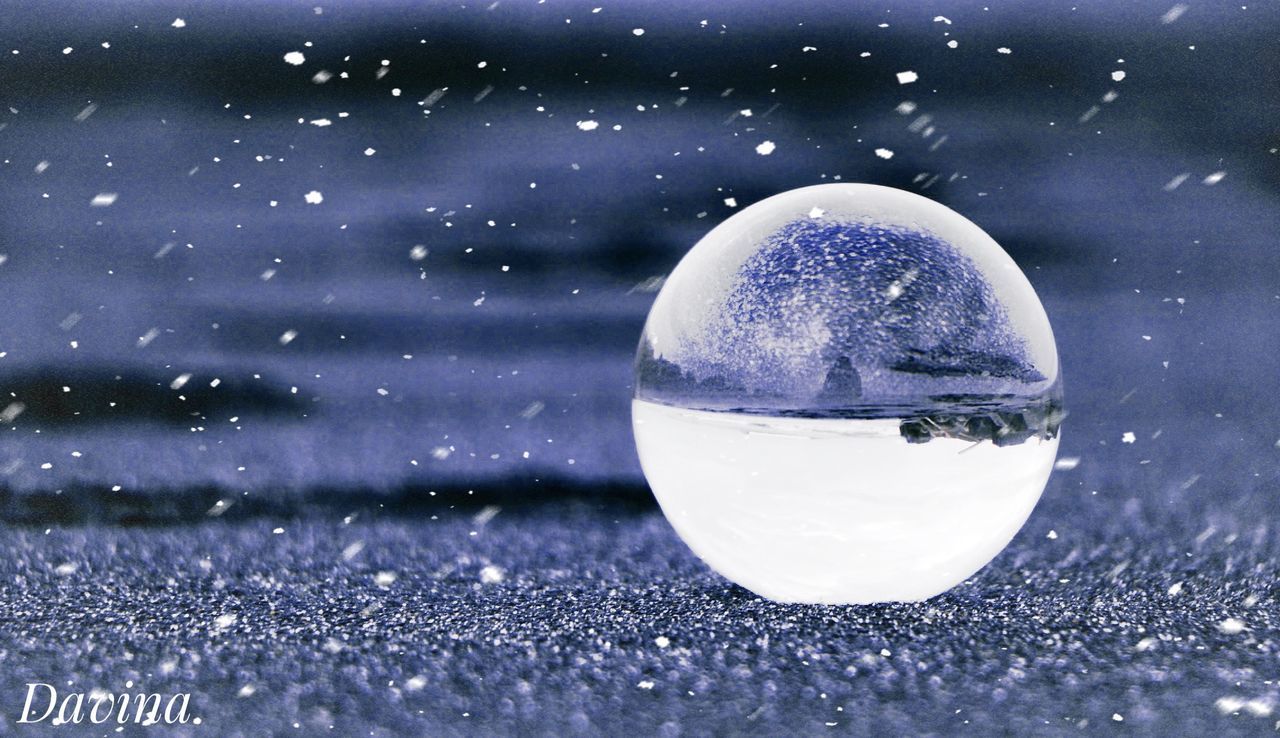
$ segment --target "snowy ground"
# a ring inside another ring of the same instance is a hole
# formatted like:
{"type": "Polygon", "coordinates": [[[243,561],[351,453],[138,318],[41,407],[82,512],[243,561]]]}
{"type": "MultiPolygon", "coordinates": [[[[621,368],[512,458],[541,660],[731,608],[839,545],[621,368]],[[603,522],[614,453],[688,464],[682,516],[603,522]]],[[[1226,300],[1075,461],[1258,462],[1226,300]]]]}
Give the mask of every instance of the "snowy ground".
{"type": "Polygon", "coordinates": [[[1118,723],[1153,734],[1269,732],[1279,720],[1276,495],[1280,485],[1280,395],[1274,392],[1280,306],[1276,104],[1249,73],[1274,55],[1275,8],[1191,7],[1170,23],[1168,5],[1015,10],[880,8],[732,13],[718,5],[655,13],[590,5],[365,10],[156,4],[88,10],[76,23],[23,10],[0,33],[0,290],[0,390],[31,396],[0,436],[0,733],[13,732],[26,681],[190,691],[203,734],[558,732],[924,733],[1069,731],[1118,723]],[[711,225],[764,195],[838,177],[920,190],[961,211],[1006,245],[1039,291],[1058,336],[1069,410],[1058,458],[1068,461],[1011,547],[966,585],[923,605],[841,608],[773,606],[714,576],[679,543],[644,487],[629,434],[630,358],[658,277],[711,225]]]}

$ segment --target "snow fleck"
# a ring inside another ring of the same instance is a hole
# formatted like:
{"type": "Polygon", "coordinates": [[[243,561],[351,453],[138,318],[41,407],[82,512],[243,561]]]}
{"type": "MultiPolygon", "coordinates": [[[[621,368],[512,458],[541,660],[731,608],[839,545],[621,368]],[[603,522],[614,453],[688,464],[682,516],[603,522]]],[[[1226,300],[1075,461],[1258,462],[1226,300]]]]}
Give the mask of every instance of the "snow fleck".
{"type": "Polygon", "coordinates": [[[333,77],[332,73],[326,70],[319,70],[313,76],[311,81],[315,84],[325,84],[333,77]]]}
{"type": "Polygon", "coordinates": [[[372,156],[376,153],[376,149],[369,147],[364,150],[364,156],[372,156]]]}
{"type": "Polygon", "coordinates": [[[901,84],[907,84],[916,82],[918,79],[918,75],[916,72],[908,70],[909,71],[903,71],[896,74],[897,81],[901,84]]]}
{"type": "Polygon", "coordinates": [[[1045,537],[1051,540],[1055,540],[1059,537],[1056,531],[1051,529],[1045,537]]]}
{"type": "Polygon", "coordinates": [[[952,21],[944,16],[938,15],[933,18],[933,22],[938,23],[936,22],[941,22],[947,25],[951,25],[952,21]]]}
{"type": "Polygon", "coordinates": [[[1116,70],[1111,73],[1111,78],[1113,81],[1120,82],[1125,78],[1126,74],[1123,70],[1116,70]]]}
{"type": "Polygon", "coordinates": [[[283,60],[287,63],[294,66],[299,66],[305,62],[305,57],[303,53],[299,51],[292,51],[287,53],[283,56],[283,60]]]}
{"type": "Polygon", "coordinates": [[[298,333],[295,329],[288,329],[278,338],[280,345],[287,345],[297,337],[298,333]]]}
{"type": "Polygon", "coordinates": [[[228,613],[217,617],[214,622],[216,629],[223,630],[229,628],[237,622],[238,618],[235,614],[228,613]]]}
{"type": "Polygon", "coordinates": [[[97,104],[91,103],[78,113],[73,119],[77,122],[83,122],[89,118],[98,108],[97,104]]]}
{"type": "Polygon", "coordinates": [[[1181,17],[1189,7],[1185,4],[1179,3],[1171,7],[1161,18],[1161,23],[1166,24],[1173,23],[1181,17]]]}
{"type": "Polygon", "coordinates": [[[655,682],[651,680],[641,680],[637,685],[638,688],[646,690],[651,690],[655,687],[655,682]]]}
{"type": "Polygon", "coordinates": [[[819,207],[814,206],[808,213],[808,216],[815,219],[820,218],[825,214],[825,210],[819,207]]]}
{"type": "Polygon", "coordinates": [[[886,160],[891,159],[894,155],[893,151],[886,148],[877,148],[874,153],[878,157],[886,160]]]}
{"type": "Polygon", "coordinates": [[[1116,722],[1123,722],[1124,720],[1123,716],[1118,713],[1113,713],[1112,720],[1116,722]]]}
{"type": "Polygon", "coordinates": [[[406,688],[411,691],[421,691],[427,684],[427,679],[421,675],[417,675],[406,681],[406,688]]]}
{"type": "Polygon", "coordinates": [[[723,200],[724,204],[728,207],[733,208],[737,207],[737,203],[736,198],[730,197],[723,200]]]}
{"type": "Polygon", "coordinates": [[[73,562],[66,562],[59,565],[54,569],[54,573],[60,576],[68,576],[76,572],[79,567],[77,563],[73,562]]]}
{"type": "Polygon", "coordinates": [[[304,195],[304,199],[306,203],[315,205],[323,202],[323,197],[322,193],[316,190],[312,190],[304,195]]]}
{"type": "Polygon", "coordinates": [[[388,587],[394,583],[398,577],[396,573],[391,571],[379,571],[374,577],[374,581],[377,586],[384,588],[388,587]]]}
{"type": "Polygon", "coordinates": [[[1064,457],[1056,461],[1053,469],[1067,471],[1077,468],[1081,460],[1080,457],[1064,457]]]}
{"type": "Polygon", "coordinates": [[[117,200],[118,194],[116,193],[99,193],[93,197],[90,203],[90,207],[107,207],[111,205],[117,200]]]}
{"type": "Polygon", "coordinates": [[[64,55],[68,55],[72,53],[74,49],[72,48],[74,47],[65,47],[62,52],[64,55]]]}
{"type": "Polygon", "coordinates": [[[1136,442],[1136,437],[1134,433],[1130,431],[1125,431],[1122,436],[1122,442],[1126,444],[1132,444],[1136,442]]]}
{"type": "Polygon", "coordinates": [[[1239,697],[1233,696],[1224,696],[1217,699],[1214,704],[1215,708],[1221,713],[1225,715],[1235,713],[1241,710],[1245,704],[1245,700],[1239,697]]]}
{"type": "Polygon", "coordinates": [[[186,24],[185,20],[179,17],[180,18],[175,18],[171,24],[171,27],[176,28],[185,28],[186,24]]]}
{"type": "Polygon", "coordinates": [[[472,517],[472,523],[477,526],[485,526],[495,518],[501,511],[501,506],[495,505],[487,505],[472,517]]]}
{"type": "Polygon", "coordinates": [[[1157,638],[1147,637],[1138,641],[1134,648],[1140,652],[1144,652],[1150,650],[1159,644],[1157,638]]]}
{"type": "Polygon", "coordinates": [[[332,121],[327,118],[319,118],[319,119],[310,120],[310,124],[319,127],[326,127],[331,125],[332,121]]]}
{"type": "Polygon", "coordinates": [[[182,373],[170,382],[170,388],[174,390],[180,389],[187,384],[187,382],[191,379],[192,375],[191,373],[182,373]]]}
{"type": "Polygon", "coordinates": [[[776,147],[775,143],[769,140],[765,140],[756,147],[755,150],[757,154],[764,156],[770,155],[775,151],[776,147]]]}
{"type": "Polygon", "coordinates": [[[947,47],[954,49],[958,47],[958,41],[953,39],[947,42],[947,47]]]}
{"type": "Polygon", "coordinates": [[[441,446],[433,448],[431,453],[433,458],[437,460],[446,460],[451,454],[451,449],[441,446]]]}
{"type": "Polygon", "coordinates": [[[599,124],[594,120],[581,120],[576,123],[577,129],[584,131],[592,131],[597,129],[599,124]]]}
{"type": "Polygon", "coordinates": [[[670,640],[665,636],[658,636],[654,641],[657,646],[664,649],[670,645],[670,640]]]}
{"type": "Polygon", "coordinates": [[[909,115],[917,109],[916,103],[909,101],[904,101],[895,108],[895,111],[902,115],[909,115]]]}
{"type": "Polygon", "coordinates": [[[1162,187],[1166,191],[1172,191],[1176,189],[1190,177],[1190,173],[1182,173],[1174,177],[1162,187]]]}
{"type": "Polygon", "coordinates": [[[1008,47],[1000,47],[996,49],[998,53],[1005,55],[1011,54],[1012,50],[1008,47]]]}
{"type": "Polygon", "coordinates": [[[0,423],[9,424],[25,411],[26,407],[24,403],[18,402],[10,402],[0,413],[0,423]]]}
{"type": "Polygon", "coordinates": [[[503,569],[497,566],[489,565],[482,568],[480,572],[480,580],[482,584],[492,584],[501,583],[505,578],[505,573],[503,569]]]}
{"type": "Polygon", "coordinates": [[[424,245],[418,244],[413,246],[410,252],[410,258],[415,261],[420,261],[426,258],[429,253],[429,251],[424,245]]]}
{"type": "Polygon", "coordinates": [[[1246,627],[1244,622],[1236,618],[1227,618],[1219,623],[1217,627],[1220,632],[1227,635],[1235,635],[1244,631],[1246,627]]]}
{"type": "Polygon", "coordinates": [[[642,28],[636,28],[632,30],[633,35],[638,36],[636,37],[642,36],[646,31],[642,28]]]}
{"type": "Polygon", "coordinates": [[[1182,592],[1183,586],[1182,582],[1177,582],[1169,587],[1166,593],[1170,596],[1176,596],[1182,592]]]}
{"type": "Polygon", "coordinates": [[[137,343],[137,348],[144,348],[157,338],[160,333],[159,329],[153,327],[147,331],[144,335],[138,338],[137,343]]]}
{"type": "Polygon", "coordinates": [[[366,544],[362,541],[356,541],[343,548],[341,556],[345,561],[349,561],[355,558],[364,548],[366,544]]]}
{"type": "Polygon", "coordinates": [[[1226,175],[1226,171],[1217,171],[1205,177],[1203,181],[1203,185],[1214,185],[1221,181],[1226,175]]]}

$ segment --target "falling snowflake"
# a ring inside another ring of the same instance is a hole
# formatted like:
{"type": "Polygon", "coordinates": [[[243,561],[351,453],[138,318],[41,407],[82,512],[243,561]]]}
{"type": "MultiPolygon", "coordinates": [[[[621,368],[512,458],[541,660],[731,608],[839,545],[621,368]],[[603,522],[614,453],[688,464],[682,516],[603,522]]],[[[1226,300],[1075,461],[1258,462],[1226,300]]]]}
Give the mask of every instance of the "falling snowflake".
{"type": "Polygon", "coordinates": [[[1170,8],[1161,18],[1161,22],[1165,24],[1173,23],[1181,17],[1189,7],[1185,4],[1179,3],[1170,8]]]}
{"type": "Polygon", "coordinates": [[[908,70],[909,71],[903,71],[896,74],[897,81],[901,84],[907,84],[916,82],[918,79],[918,75],[916,72],[908,70]]]}
{"type": "Polygon", "coordinates": [[[312,190],[304,195],[305,202],[309,204],[319,204],[323,202],[323,197],[322,193],[316,190],[312,190]]]}
{"type": "Polygon", "coordinates": [[[303,53],[298,51],[293,51],[286,53],[283,57],[284,61],[289,64],[295,66],[299,66],[305,62],[305,57],[303,53]]]}
{"type": "Polygon", "coordinates": [[[755,148],[756,152],[760,155],[765,156],[772,154],[776,148],[775,143],[769,140],[764,141],[755,148]]]}
{"type": "Polygon", "coordinates": [[[894,155],[893,151],[886,148],[877,148],[874,153],[878,157],[886,160],[891,159],[894,155]]]}
{"type": "Polygon", "coordinates": [[[597,129],[599,124],[594,120],[581,120],[576,123],[577,128],[583,131],[592,131],[597,129]]]}

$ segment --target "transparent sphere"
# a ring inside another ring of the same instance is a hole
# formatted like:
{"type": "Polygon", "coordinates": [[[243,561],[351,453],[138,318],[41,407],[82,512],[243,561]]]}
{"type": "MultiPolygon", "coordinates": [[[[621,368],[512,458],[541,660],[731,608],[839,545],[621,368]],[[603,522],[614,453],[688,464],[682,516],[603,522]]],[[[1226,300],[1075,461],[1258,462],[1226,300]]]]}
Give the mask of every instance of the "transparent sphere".
{"type": "Polygon", "coordinates": [[[717,572],[764,597],[789,602],[850,603],[921,600],[943,592],[975,573],[1005,547],[1035,506],[1053,467],[1062,412],[1058,356],[1048,319],[1030,283],[1009,256],[979,227],[943,205],[904,191],[865,184],[830,184],[793,190],[764,200],[727,219],[696,244],[667,279],[648,316],[637,354],[633,425],[642,468],[669,521],[689,547],[717,572]]]}

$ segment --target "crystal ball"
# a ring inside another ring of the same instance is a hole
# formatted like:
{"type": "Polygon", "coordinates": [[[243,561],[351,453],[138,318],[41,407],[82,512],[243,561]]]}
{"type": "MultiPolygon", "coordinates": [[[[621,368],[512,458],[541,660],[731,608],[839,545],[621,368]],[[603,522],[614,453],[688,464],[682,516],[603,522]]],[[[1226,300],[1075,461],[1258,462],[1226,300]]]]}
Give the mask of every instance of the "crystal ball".
{"type": "Polygon", "coordinates": [[[980,570],[1007,545],[1036,505],[1054,465],[1063,410],[1058,357],[1050,323],[1032,286],[1010,256],[978,226],[941,204],[903,190],[864,184],[828,184],[787,191],[748,207],[717,226],[691,249],[665,281],[647,318],[636,356],[633,428],[642,469],[667,519],[690,549],[722,576],[765,598],[786,602],[844,604],[923,600],[948,590],[980,570]]]}

